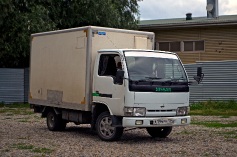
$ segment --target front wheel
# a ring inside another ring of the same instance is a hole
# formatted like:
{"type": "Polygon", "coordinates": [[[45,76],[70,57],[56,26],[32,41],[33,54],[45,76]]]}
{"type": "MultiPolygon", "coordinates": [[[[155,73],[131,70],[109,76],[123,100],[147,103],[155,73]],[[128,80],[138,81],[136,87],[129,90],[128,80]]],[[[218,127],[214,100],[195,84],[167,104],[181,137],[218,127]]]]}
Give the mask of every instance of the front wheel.
{"type": "Polygon", "coordinates": [[[101,139],[105,141],[113,141],[117,140],[122,136],[123,132],[123,128],[121,127],[113,127],[112,124],[112,119],[109,112],[107,111],[102,113],[101,113],[97,119],[96,124],[96,129],[97,133],[100,138],[101,139]]]}
{"type": "Polygon", "coordinates": [[[154,137],[155,139],[155,137],[164,138],[168,136],[171,132],[172,131],[172,127],[148,127],[150,128],[146,128],[146,129],[150,136],[154,137]]]}

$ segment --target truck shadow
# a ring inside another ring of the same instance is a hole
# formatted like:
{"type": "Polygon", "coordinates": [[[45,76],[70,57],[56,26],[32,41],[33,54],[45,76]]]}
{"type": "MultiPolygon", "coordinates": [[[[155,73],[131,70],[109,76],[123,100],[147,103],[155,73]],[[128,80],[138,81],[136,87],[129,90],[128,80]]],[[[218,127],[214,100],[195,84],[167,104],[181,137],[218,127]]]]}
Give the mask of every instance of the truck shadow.
{"type": "MultiPolygon", "coordinates": [[[[132,144],[139,143],[146,143],[163,142],[171,142],[173,141],[172,138],[166,137],[168,138],[153,138],[147,133],[146,132],[144,129],[143,132],[134,130],[135,131],[125,131],[119,142],[123,143],[124,142],[132,144]]],[[[140,130],[142,129],[137,129],[140,130]]]]}
{"type": "Polygon", "coordinates": [[[83,135],[85,137],[91,138],[95,138],[95,136],[97,136],[96,132],[92,130],[91,129],[90,127],[86,127],[82,126],[84,127],[78,126],[69,126],[71,127],[67,127],[63,132],[67,132],[67,133],[75,135],[75,133],[77,137],[77,135],[81,136],[83,135]]]}
{"type": "MultiPolygon", "coordinates": [[[[168,137],[166,138],[153,138],[148,135],[148,133],[146,133],[145,129],[136,129],[134,130],[124,131],[123,135],[119,141],[116,142],[118,143],[122,143],[126,142],[128,144],[137,144],[141,142],[144,143],[166,142],[173,142],[173,139],[168,137]]],[[[71,127],[67,127],[66,130],[62,131],[65,133],[72,134],[73,137],[78,136],[78,138],[82,136],[96,141],[100,140],[95,131],[91,130],[91,128],[89,127],[73,126],[69,126],[71,127]]]]}

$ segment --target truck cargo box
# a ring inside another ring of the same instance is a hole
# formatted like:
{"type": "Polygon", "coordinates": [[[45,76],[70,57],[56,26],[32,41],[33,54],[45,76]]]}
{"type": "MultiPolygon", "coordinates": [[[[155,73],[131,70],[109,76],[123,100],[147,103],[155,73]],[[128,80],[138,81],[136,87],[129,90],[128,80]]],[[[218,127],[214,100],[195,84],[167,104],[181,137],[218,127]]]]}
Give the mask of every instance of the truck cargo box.
{"type": "Polygon", "coordinates": [[[150,32],[135,31],[100,27],[86,26],[88,27],[83,27],[49,32],[33,34],[31,37],[30,78],[30,86],[29,103],[55,107],[79,110],[90,111],[91,109],[92,81],[92,71],[94,66],[94,62],[98,49],[119,49],[123,48],[138,49],[154,49],[154,33],[150,32]]]}

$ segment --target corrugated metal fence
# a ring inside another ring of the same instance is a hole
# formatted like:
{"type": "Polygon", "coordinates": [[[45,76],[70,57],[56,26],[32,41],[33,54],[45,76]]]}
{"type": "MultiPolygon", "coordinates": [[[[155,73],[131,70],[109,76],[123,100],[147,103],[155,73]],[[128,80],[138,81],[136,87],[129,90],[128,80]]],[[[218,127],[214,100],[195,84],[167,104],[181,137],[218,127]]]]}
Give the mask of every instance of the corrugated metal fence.
{"type": "Polygon", "coordinates": [[[204,75],[205,75],[203,81],[198,85],[194,85],[190,86],[190,102],[195,102],[213,100],[236,100],[237,102],[237,61],[217,61],[215,62],[198,62],[195,64],[187,64],[186,63],[185,68],[189,76],[189,81],[194,81],[193,76],[196,75],[196,71],[198,66],[202,67],[204,75]]]}
{"type": "MultiPolygon", "coordinates": [[[[196,71],[199,66],[203,68],[204,78],[202,82],[198,85],[194,85],[190,86],[190,103],[195,102],[213,100],[237,100],[237,61],[220,61],[218,62],[198,62],[195,64],[185,64],[185,68],[188,74],[190,81],[194,81],[193,76],[196,76],[196,71]]],[[[0,71],[0,102],[10,103],[19,102],[28,102],[29,77],[29,69],[8,69],[2,68],[0,71]]]]}
{"type": "Polygon", "coordinates": [[[28,101],[28,97],[29,79],[29,70],[27,69],[17,69],[1,68],[0,71],[0,102],[9,103],[22,102],[26,102],[28,101]]]}

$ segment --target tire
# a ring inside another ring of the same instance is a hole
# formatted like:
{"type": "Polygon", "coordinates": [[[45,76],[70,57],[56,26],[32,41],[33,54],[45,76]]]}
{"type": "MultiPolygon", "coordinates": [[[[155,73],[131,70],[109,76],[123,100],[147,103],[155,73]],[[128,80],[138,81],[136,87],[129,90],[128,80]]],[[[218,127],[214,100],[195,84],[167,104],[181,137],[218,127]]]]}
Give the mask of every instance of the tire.
{"type": "Polygon", "coordinates": [[[47,126],[50,131],[60,131],[65,129],[67,123],[61,119],[62,118],[53,111],[51,111],[47,114],[46,123],[47,121],[47,126]]]}
{"type": "Polygon", "coordinates": [[[123,128],[121,127],[113,127],[112,124],[112,119],[109,112],[107,111],[100,114],[96,121],[96,131],[100,139],[104,141],[114,141],[119,140],[123,133],[123,128]]]}
{"type": "Polygon", "coordinates": [[[171,133],[172,129],[172,127],[148,127],[150,128],[146,128],[146,129],[150,136],[154,138],[158,137],[161,138],[165,138],[171,133]]]}

